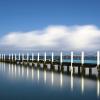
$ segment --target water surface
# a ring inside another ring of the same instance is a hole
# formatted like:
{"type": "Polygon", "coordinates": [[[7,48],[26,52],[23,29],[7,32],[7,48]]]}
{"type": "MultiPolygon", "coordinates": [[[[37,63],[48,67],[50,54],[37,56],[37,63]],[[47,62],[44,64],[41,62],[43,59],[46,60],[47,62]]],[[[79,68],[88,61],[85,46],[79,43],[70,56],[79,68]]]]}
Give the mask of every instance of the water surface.
{"type": "MultiPolygon", "coordinates": [[[[100,82],[98,78],[94,79],[90,78],[85,78],[82,76],[79,77],[71,75],[64,74],[51,71],[42,70],[33,68],[34,67],[28,67],[8,64],[2,63],[0,63],[0,100],[38,100],[75,100],[79,99],[80,100],[85,100],[89,99],[94,100],[100,99],[100,82]]],[[[97,76],[96,71],[93,71],[93,74],[97,76]]],[[[88,74],[88,70],[86,73],[88,74]]],[[[77,68],[76,71],[77,73],[77,68]]],[[[94,70],[96,70],[95,68],[94,70]]]]}

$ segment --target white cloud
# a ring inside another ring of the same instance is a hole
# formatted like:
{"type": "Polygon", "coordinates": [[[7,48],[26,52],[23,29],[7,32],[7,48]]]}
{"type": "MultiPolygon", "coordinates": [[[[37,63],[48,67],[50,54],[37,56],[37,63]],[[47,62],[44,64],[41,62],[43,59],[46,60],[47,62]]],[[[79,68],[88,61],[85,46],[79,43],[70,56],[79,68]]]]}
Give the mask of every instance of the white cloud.
{"type": "Polygon", "coordinates": [[[54,25],[46,27],[42,30],[34,30],[30,32],[13,32],[9,33],[4,36],[0,38],[0,45],[3,46],[11,47],[28,48],[59,48],[64,49],[64,48],[68,50],[93,50],[100,49],[100,28],[99,30],[96,26],[92,25],[75,26],[63,26],[57,25],[59,26],[52,26],[54,25]]]}

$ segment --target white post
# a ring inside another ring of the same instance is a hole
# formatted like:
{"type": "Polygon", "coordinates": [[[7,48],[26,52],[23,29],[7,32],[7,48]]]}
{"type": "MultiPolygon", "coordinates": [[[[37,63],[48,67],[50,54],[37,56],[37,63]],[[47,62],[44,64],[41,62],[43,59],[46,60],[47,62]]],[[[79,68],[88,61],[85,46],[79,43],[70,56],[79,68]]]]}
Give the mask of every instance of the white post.
{"type": "Polygon", "coordinates": [[[24,54],[22,52],[22,62],[24,59],[24,54]]]}
{"type": "Polygon", "coordinates": [[[32,62],[34,59],[34,54],[32,52],[32,62]]]}
{"type": "Polygon", "coordinates": [[[52,63],[54,59],[54,53],[52,51],[52,63]]]}
{"type": "Polygon", "coordinates": [[[11,56],[9,53],[9,59],[10,61],[10,56],[11,56]]]}
{"type": "Polygon", "coordinates": [[[84,52],[82,50],[81,55],[81,63],[83,66],[84,62],[84,52]]]}
{"type": "Polygon", "coordinates": [[[18,56],[19,56],[18,58],[20,62],[20,54],[20,52],[18,56]]]}
{"type": "Polygon", "coordinates": [[[100,52],[98,50],[97,52],[97,66],[99,66],[100,62],[99,63],[100,59],[100,52]]]}
{"type": "Polygon", "coordinates": [[[39,61],[39,53],[38,51],[38,56],[37,60],[39,61]]]}
{"type": "Polygon", "coordinates": [[[29,59],[29,53],[27,53],[27,62],[29,59]]]}
{"type": "Polygon", "coordinates": [[[71,51],[71,65],[73,62],[73,51],[71,51]]]}
{"type": "Polygon", "coordinates": [[[13,60],[13,52],[12,54],[12,62],[13,60]]]}
{"type": "Polygon", "coordinates": [[[73,71],[72,67],[73,61],[73,51],[71,51],[71,70],[73,71]]]}
{"type": "Polygon", "coordinates": [[[46,51],[44,54],[44,60],[46,63],[46,51]]]}
{"type": "Polygon", "coordinates": [[[17,60],[16,57],[16,52],[15,55],[15,62],[17,60]]]}
{"type": "Polygon", "coordinates": [[[62,64],[62,51],[60,54],[60,64],[62,64]]]}

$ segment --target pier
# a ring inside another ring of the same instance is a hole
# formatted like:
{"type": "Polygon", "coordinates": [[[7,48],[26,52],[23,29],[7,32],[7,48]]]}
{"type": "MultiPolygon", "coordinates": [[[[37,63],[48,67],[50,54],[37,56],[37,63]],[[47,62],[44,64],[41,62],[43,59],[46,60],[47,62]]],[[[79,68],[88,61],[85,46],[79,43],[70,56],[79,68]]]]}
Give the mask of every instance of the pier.
{"type": "Polygon", "coordinates": [[[33,67],[34,67],[36,63],[38,69],[39,68],[40,68],[41,63],[43,65],[42,69],[48,70],[48,65],[50,66],[49,70],[55,70],[56,66],[57,67],[57,71],[60,72],[64,72],[65,66],[67,70],[67,73],[71,73],[72,70],[73,73],[73,75],[76,67],[78,69],[78,73],[80,74],[82,74],[80,73],[85,74],[85,71],[87,67],[89,70],[89,75],[93,74],[92,73],[92,68],[97,68],[98,75],[100,75],[100,54],[98,50],[96,53],[97,54],[90,57],[86,55],[84,51],[80,52],[80,55],[76,55],[75,53],[75,56],[73,51],[72,51],[67,55],[68,54],[65,55],[62,51],[57,55],[56,56],[54,52],[49,53],[49,56],[47,53],[49,52],[44,52],[43,56],[42,54],[41,56],[41,52],[37,52],[37,53],[32,52],[30,53],[31,52],[23,53],[25,52],[13,53],[13,52],[8,54],[3,52],[4,53],[0,53],[0,62],[8,63],[10,64],[14,64],[26,66],[33,67]]]}

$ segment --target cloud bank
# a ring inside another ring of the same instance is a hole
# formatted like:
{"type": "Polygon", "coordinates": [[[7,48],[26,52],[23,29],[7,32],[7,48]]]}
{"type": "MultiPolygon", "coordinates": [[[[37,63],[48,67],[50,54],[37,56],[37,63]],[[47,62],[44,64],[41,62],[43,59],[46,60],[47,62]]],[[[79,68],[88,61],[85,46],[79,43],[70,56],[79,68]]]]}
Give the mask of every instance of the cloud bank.
{"type": "Polygon", "coordinates": [[[49,48],[55,49],[60,48],[58,49],[75,50],[95,50],[100,49],[100,29],[94,25],[85,25],[79,26],[81,25],[70,26],[56,25],[52,25],[40,30],[35,30],[28,32],[12,32],[7,34],[0,38],[0,46],[10,47],[25,48],[44,48],[51,49],[49,48]]]}

